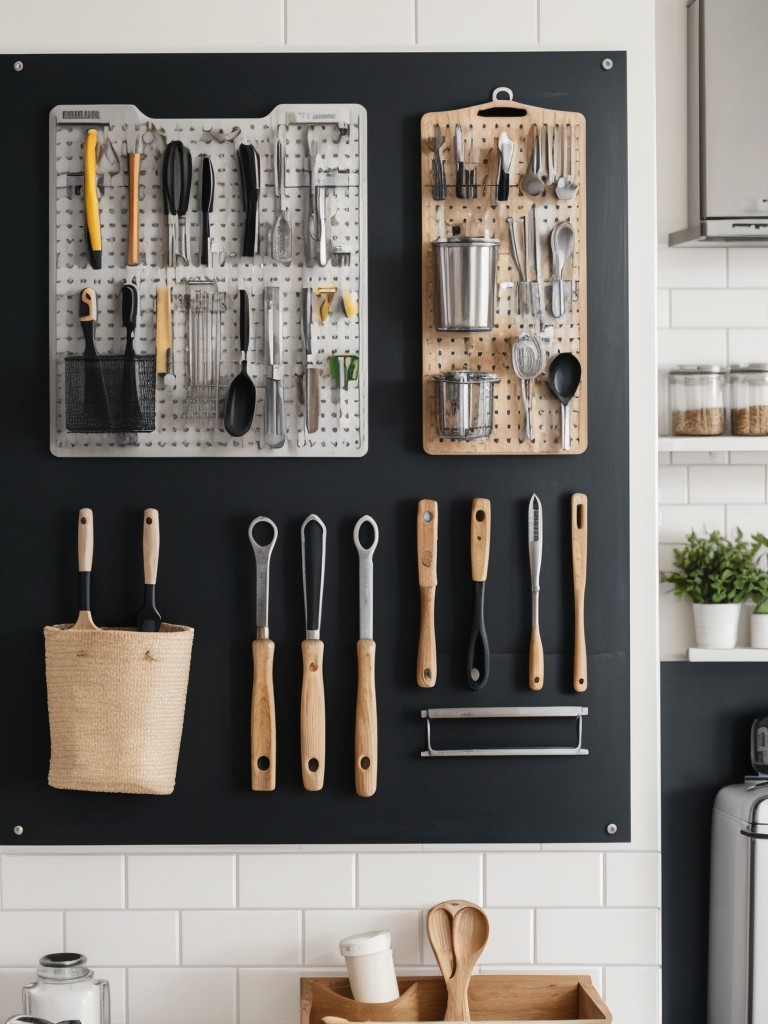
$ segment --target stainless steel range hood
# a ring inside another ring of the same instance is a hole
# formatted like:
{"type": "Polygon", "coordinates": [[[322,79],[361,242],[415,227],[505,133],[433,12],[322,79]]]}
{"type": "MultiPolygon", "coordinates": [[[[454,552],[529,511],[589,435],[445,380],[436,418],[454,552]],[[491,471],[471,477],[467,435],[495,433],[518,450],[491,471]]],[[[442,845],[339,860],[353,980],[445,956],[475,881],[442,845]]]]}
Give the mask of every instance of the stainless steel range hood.
{"type": "Polygon", "coordinates": [[[768,132],[765,125],[768,106],[768,0],[692,0],[688,5],[688,200],[689,228],[670,234],[669,245],[768,246],[768,132]]]}

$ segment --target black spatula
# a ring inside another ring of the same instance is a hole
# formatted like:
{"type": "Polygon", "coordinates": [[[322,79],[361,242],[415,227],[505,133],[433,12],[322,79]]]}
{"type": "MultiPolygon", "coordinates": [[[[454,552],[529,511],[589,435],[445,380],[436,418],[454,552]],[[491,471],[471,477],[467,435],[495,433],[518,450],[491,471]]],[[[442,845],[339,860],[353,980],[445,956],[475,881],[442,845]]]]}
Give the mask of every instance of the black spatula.
{"type": "Polygon", "coordinates": [[[159,526],[159,516],[156,509],[150,508],[144,511],[143,546],[144,580],[144,604],[137,616],[137,626],[140,631],[151,632],[159,631],[162,619],[160,614],[155,605],[155,594],[160,543],[159,526]]]}

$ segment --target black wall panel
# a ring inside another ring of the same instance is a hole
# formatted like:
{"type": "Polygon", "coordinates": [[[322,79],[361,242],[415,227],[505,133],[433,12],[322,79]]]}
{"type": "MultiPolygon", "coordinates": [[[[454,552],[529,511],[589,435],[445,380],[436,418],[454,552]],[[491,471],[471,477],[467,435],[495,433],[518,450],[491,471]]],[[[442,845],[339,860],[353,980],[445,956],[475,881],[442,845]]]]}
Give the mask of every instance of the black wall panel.
{"type": "Polygon", "coordinates": [[[626,91],[624,53],[122,55],[28,56],[20,73],[3,57],[0,82],[10,126],[0,172],[4,205],[3,285],[2,523],[2,717],[0,721],[0,843],[418,842],[607,841],[606,824],[617,824],[616,842],[630,839],[629,742],[629,675],[626,91]],[[369,113],[370,451],[361,460],[59,460],[48,453],[47,308],[47,113],[54,104],[133,103],[150,117],[262,116],[279,102],[360,102],[369,113]],[[419,119],[424,112],[481,103],[496,85],[510,85],[524,102],[585,112],[588,129],[588,193],[590,446],[579,457],[428,457],[421,450],[421,411],[419,119]],[[60,792],[46,786],[48,753],[42,626],[76,616],[76,511],[86,504],[95,511],[94,616],[99,625],[130,623],[141,599],[141,511],[150,504],[160,510],[162,529],[158,605],[167,619],[197,628],[176,791],[164,798],[60,792]],[[438,706],[587,703],[586,757],[425,760],[421,707],[438,706]],[[329,526],[323,623],[328,736],[326,788],[312,795],[301,788],[298,748],[300,645],[303,633],[299,525],[308,512],[317,512],[329,526]],[[256,795],[249,788],[250,643],[254,630],[254,570],[245,528],[257,513],[274,517],[281,530],[272,565],[271,633],[276,642],[278,790],[256,795]],[[380,746],[379,790],[372,800],[355,797],[353,778],[357,564],[351,528],[363,512],[376,517],[382,535],[375,559],[375,624],[380,746]],[[418,690],[414,679],[419,607],[414,545],[416,501],[423,496],[440,501],[437,614],[439,679],[433,691],[418,690]],[[479,695],[466,690],[464,675],[470,618],[469,509],[474,495],[493,500],[491,563],[486,598],[492,665],[490,683],[479,695]],[[588,493],[590,537],[587,596],[589,687],[583,702],[571,689],[572,613],[568,499],[574,490],[588,493]],[[530,612],[525,508],[534,489],[544,505],[545,549],[542,576],[542,633],[547,657],[545,690],[533,695],[526,685],[530,612]]]}

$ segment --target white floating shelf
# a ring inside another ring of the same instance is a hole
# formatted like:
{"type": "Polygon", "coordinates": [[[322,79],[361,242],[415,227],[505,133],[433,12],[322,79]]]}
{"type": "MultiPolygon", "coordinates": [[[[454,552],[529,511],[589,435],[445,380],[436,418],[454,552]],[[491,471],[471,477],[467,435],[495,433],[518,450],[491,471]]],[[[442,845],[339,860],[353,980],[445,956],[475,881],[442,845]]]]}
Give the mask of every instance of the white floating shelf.
{"type": "Polygon", "coordinates": [[[688,648],[688,661],[693,662],[768,662],[768,649],[749,648],[716,649],[700,648],[688,648]]]}
{"type": "Polygon", "coordinates": [[[658,441],[658,452],[709,452],[768,451],[768,436],[752,437],[737,437],[729,435],[721,436],[697,437],[679,436],[659,436],[658,441]]]}

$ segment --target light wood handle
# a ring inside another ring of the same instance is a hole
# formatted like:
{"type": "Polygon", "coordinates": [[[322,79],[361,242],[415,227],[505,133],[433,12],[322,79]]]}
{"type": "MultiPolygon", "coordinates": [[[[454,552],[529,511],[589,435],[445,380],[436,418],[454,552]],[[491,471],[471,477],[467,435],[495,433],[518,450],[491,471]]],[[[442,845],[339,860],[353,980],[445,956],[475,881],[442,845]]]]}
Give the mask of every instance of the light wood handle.
{"type": "Polygon", "coordinates": [[[417,661],[417,681],[419,686],[423,688],[434,687],[437,677],[437,659],[435,626],[434,622],[436,587],[420,587],[420,628],[417,661]]]}
{"type": "Polygon", "coordinates": [[[587,688],[587,657],[585,633],[585,616],[584,612],[587,565],[587,521],[588,503],[586,494],[576,493],[571,496],[571,527],[575,617],[574,632],[573,688],[577,692],[584,692],[587,688]]]}
{"type": "Polygon", "coordinates": [[[257,791],[274,791],[276,784],[276,735],[273,680],[274,641],[262,638],[252,641],[253,673],[253,684],[251,714],[251,789],[257,791]]]}
{"type": "Polygon", "coordinates": [[[94,539],[93,513],[90,508],[84,508],[79,510],[78,527],[78,567],[80,572],[91,572],[92,568],[94,539]]]}
{"type": "Polygon", "coordinates": [[[322,672],[324,645],[321,640],[304,640],[301,644],[303,668],[300,719],[300,733],[303,788],[310,791],[319,791],[323,788],[325,765],[325,710],[323,676],[322,672]]]}
{"type": "Polygon", "coordinates": [[[489,558],[491,519],[491,504],[488,499],[480,498],[475,498],[472,503],[471,520],[471,569],[473,581],[478,582],[486,581],[487,577],[489,558]]]}
{"type": "Polygon", "coordinates": [[[434,686],[437,678],[437,656],[434,618],[437,576],[438,506],[436,501],[429,499],[423,499],[418,502],[417,517],[417,549],[418,575],[420,590],[420,628],[417,661],[417,682],[419,686],[425,688],[434,686]]]}
{"type": "Polygon", "coordinates": [[[419,500],[417,515],[417,548],[419,583],[421,587],[437,585],[437,572],[438,506],[436,501],[428,499],[419,500]]]}
{"type": "Polygon", "coordinates": [[[139,262],[139,181],[142,153],[129,153],[128,158],[129,180],[129,229],[127,266],[136,266],[139,262]]]}
{"type": "Polygon", "coordinates": [[[542,690],[544,683],[544,655],[542,642],[538,626],[534,626],[531,633],[529,653],[529,686],[531,690],[542,690]]]}
{"type": "Polygon", "coordinates": [[[157,575],[160,545],[159,514],[155,508],[144,509],[143,546],[144,580],[145,584],[154,585],[157,581],[157,575]]]}
{"type": "Polygon", "coordinates": [[[371,796],[375,793],[377,784],[378,751],[377,732],[377,713],[375,683],[375,641],[361,638],[357,644],[358,684],[357,689],[355,735],[355,787],[357,795],[365,797],[371,796]]]}
{"type": "Polygon", "coordinates": [[[157,286],[156,336],[156,372],[161,375],[169,372],[169,354],[172,344],[172,328],[170,298],[170,288],[166,286],[157,286]]]}

